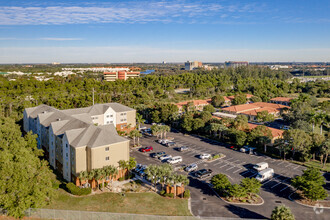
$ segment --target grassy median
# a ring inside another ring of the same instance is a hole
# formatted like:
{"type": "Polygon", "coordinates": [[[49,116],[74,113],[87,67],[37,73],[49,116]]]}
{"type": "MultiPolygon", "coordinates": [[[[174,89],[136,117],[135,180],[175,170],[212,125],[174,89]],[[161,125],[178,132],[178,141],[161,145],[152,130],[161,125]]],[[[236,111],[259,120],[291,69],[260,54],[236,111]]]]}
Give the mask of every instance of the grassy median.
{"type": "Polygon", "coordinates": [[[174,199],[166,198],[154,193],[125,193],[125,195],[114,193],[105,193],[79,197],[73,197],[61,189],[59,189],[56,198],[55,197],[49,206],[43,207],[49,209],[76,210],[89,211],[102,212],[125,213],[139,214],[158,215],[183,216],[192,216],[188,208],[188,199],[174,199]]]}

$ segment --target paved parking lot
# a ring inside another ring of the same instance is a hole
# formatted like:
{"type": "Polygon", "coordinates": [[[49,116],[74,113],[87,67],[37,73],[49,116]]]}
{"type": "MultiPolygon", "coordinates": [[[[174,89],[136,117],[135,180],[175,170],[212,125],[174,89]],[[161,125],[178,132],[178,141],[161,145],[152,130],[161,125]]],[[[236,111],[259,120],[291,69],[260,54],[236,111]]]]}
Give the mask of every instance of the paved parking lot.
{"type": "MultiPolygon", "coordinates": [[[[192,136],[185,136],[180,133],[174,133],[172,132],[167,135],[174,138],[177,146],[188,146],[189,150],[182,152],[177,151],[172,147],[166,147],[156,142],[156,137],[145,137],[141,139],[142,146],[152,146],[155,152],[163,151],[173,156],[182,156],[183,160],[182,163],[173,165],[176,168],[185,165],[196,163],[199,169],[207,168],[213,170],[212,176],[219,173],[223,173],[227,175],[232,183],[239,183],[244,177],[254,177],[258,174],[250,168],[255,164],[262,162],[267,162],[270,168],[274,168],[275,174],[273,178],[263,182],[260,194],[266,202],[261,206],[246,206],[242,205],[236,206],[225,203],[217,198],[207,185],[212,177],[206,178],[202,180],[198,180],[190,175],[190,187],[192,198],[192,210],[194,215],[199,216],[212,217],[210,216],[235,217],[264,218],[269,217],[273,208],[278,205],[283,204],[290,206],[297,219],[327,219],[326,214],[330,214],[329,210],[325,210],[322,214],[316,215],[312,208],[305,207],[297,204],[289,200],[288,197],[294,190],[290,185],[291,179],[296,175],[301,175],[303,170],[307,168],[285,161],[271,158],[263,155],[259,155],[243,153],[226,148],[220,143],[214,141],[192,136]],[[216,154],[223,153],[227,157],[210,162],[205,159],[203,160],[198,157],[202,153],[216,154]],[[304,218],[297,218],[300,216],[304,218]]],[[[150,153],[141,153],[135,149],[131,151],[131,155],[137,159],[138,163],[147,164],[162,164],[160,160],[150,157],[150,153]]]]}

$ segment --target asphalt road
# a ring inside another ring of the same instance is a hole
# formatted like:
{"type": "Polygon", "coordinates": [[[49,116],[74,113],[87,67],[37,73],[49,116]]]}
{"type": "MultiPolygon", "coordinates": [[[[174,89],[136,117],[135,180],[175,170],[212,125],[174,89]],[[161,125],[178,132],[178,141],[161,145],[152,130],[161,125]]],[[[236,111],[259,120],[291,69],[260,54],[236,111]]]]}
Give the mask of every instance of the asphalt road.
{"type": "MultiPolygon", "coordinates": [[[[247,177],[253,177],[257,174],[249,169],[252,165],[261,162],[267,162],[272,169],[276,172],[273,178],[264,182],[261,189],[260,196],[264,199],[265,203],[261,206],[241,205],[234,205],[228,204],[219,199],[209,187],[208,184],[210,177],[201,181],[190,176],[190,181],[189,188],[191,191],[191,203],[192,211],[195,216],[208,217],[232,217],[260,219],[269,218],[273,209],[277,206],[283,204],[289,206],[297,219],[330,219],[330,209],[324,209],[322,213],[318,214],[311,208],[300,205],[288,199],[288,197],[294,190],[290,185],[290,179],[296,175],[301,175],[303,170],[307,168],[286,161],[275,159],[262,155],[252,155],[232,150],[225,147],[220,143],[214,141],[192,136],[185,136],[181,133],[170,132],[167,136],[173,137],[178,146],[188,146],[190,150],[183,152],[179,152],[173,148],[169,148],[156,143],[156,137],[144,137],[140,139],[143,146],[153,146],[155,152],[163,151],[173,156],[183,156],[183,161],[181,164],[173,165],[175,167],[196,163],[199,169],[206,168],[214,170],[212,175],[223,173],[227,175],[232,183],[239,183],[242,178],[247,177]],[[225,158],[210,162],[199,159],[198,155],[202,153],[208,153],[212,154],[221,153],[226,154],[225,158]]],[[[162,162],[157,159],[150,157],[150,153],[141,153],[134,149],[131,151],[131,155],[136,158],[138,163],[145,164],[161,164],[162,162]]]]}

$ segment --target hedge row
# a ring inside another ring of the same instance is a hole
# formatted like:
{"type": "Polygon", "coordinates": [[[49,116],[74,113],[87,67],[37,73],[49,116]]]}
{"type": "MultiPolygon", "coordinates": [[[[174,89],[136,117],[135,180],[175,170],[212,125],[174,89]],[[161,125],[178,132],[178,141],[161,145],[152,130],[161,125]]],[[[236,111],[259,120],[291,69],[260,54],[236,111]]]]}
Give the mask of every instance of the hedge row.
{"type": "Polygon", "coordinates": [[[66,186],[69,192],[74,195],[79,195],[79,196],[83,195],[87,195],[91,193],[91,188],[80,188],[78,187],[74,184],[70,182],[71,183],[67,183],[66,186]]]}

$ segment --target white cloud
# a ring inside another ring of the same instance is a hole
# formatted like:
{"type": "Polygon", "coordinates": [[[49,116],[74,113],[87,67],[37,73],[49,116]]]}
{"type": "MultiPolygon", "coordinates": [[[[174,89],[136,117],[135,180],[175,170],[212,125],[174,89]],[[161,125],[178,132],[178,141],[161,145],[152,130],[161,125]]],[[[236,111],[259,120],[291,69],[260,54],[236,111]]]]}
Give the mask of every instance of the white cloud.
{"type": "Polygon", "coordinates": [[[45,37],[43,38],[39,38],[40,40],[53,41],[75,41],[84,40],[81,38],[61,38],[49,37],[45,37]]]}
{"type": "Polygon", "coordinates": [[[176,22],[176,17],[189,18],[198,18],[202,20],[206,17],[216,15],[220,19],[221,14],[229,14],[236,15],[242,13],[252,13],[251,8],[259,8],[255,5],[252,7],[251,4],[237,4],[223,5],[215,3],[205,3],[180,1],[140,2],[130,2],[114,4],[95,4],[80,6],[63,6],[63,5],[48,7],[44,6],[24,7],[20,6],[14,7],[0,7],[0,25],[29,25],[52,24],[74,24],[97,23],[133,23],[137,22],[141,23],[148,22],[176,22]]]}
{"type": "Polygon", "coordinates": [[[161,62],[164,60],[168,62],[183,62],[187,60],[200,60],[204,62],[223,62],[227,60],[246,60],[252,62],[268,62],[272,61],[285,62],[292,61],[311,62],[315,61],[326,62],[330,61],[330,48],[318,49],[320,48],[302,49],[266,50],[246,49],[214,49],[210,50],[194,49],[178,49],[164,48],[142,47],[130,47],[45,47],[39,48],[0,48],[0,63],[50,63],[55,61],[65,63],[110,63],[150,62],[161,62]]]}

